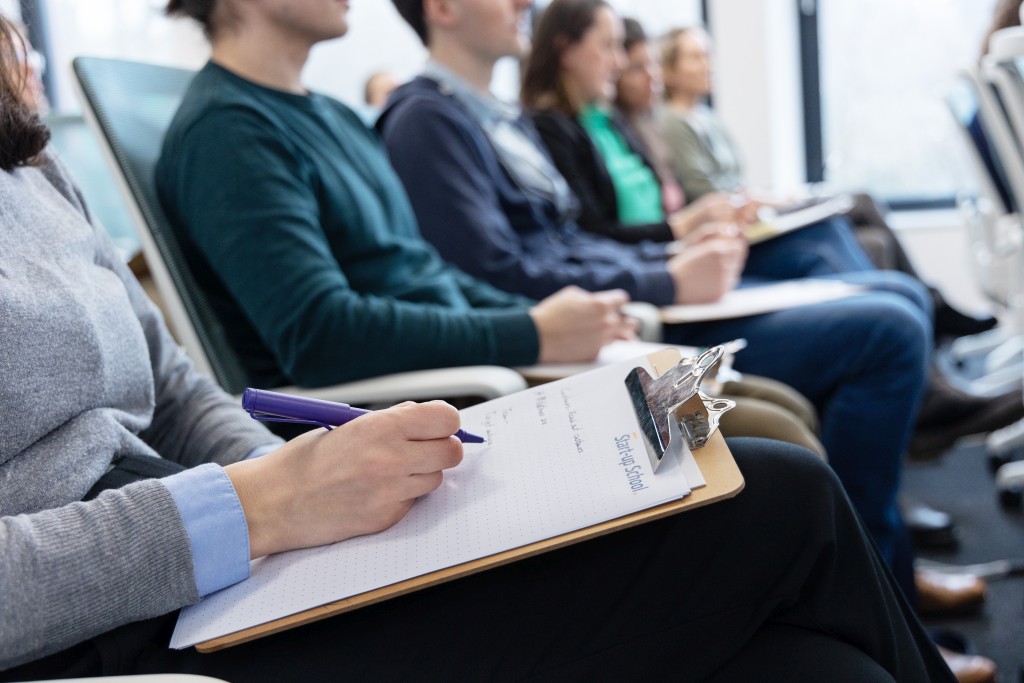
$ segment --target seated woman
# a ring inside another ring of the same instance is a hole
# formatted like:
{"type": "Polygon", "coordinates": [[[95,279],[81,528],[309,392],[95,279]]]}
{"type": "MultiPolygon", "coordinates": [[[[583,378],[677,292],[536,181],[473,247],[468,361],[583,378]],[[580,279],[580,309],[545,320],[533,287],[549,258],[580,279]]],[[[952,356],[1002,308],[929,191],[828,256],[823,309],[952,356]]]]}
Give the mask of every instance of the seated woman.
{"type": "Polygon", "coordinates": [[[76,188],[46,146],[48,131],[21,103],[9,61],[16,41],[0,15],[0,136],[0,269],[5,275],[0,294],[3,433],[0,455],[0,680],[19,680],[182,671],[244,681],[331,680],[485,680],[630,678],[692,680],[748,680],[753,673],[775,679],[849,681],[954,680],[896,588],[832,473],[796,447],[751,439],[730,444],[748,484],[737,498],[611,535],[212,654],[166,648],[178,609],[248,576],[250,558],[372,533],[394,524],[462,458],[456,411],[442,403],[398,405],[331,431],[315,430],[284,445],[247,416],[184,356],[101,228],[93,224],[76,188]]]}
{"type": "MultiPolygon", "coordinates": [[[[664,39],[661,59],[665,96],[664,104],[657,112],[657,122],[663,133],[674,176],[690,200],[694,201],[710,194],[724,192],[744,193],[749,188],[744,175],[740,151],[719,117],[706,103],[712,87],[710,63],[711,45],[709,36],[699,27],[672,30],[664,39]]],[[[911,261],[887,222],[884,209],[869,194],[854,194],[855,203],[847,216],[853,224],[857,238],[877,267],[902,272],[920,279],[911,261]]],[[[929,287],[935,306],[936,337],[973,334],[993,328],[997,321],[991,317],[976,319],[953,308],[936,288],[929,287]]]]}

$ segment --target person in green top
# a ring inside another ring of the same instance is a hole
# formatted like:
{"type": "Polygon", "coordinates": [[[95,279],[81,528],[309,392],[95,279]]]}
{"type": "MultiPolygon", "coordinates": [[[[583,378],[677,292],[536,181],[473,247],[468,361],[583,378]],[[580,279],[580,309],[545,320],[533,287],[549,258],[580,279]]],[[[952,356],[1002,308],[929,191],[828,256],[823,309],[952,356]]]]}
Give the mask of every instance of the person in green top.
{"type": "Polygon", "coordinates": [[[630,226],[665,222],[665,216],[663,204],[661,186],[652,166],[644,159],[638,151],[631,148],[625,136],[613,120],[613,110],[606,104],[589,103],[583,108],[578,119],[602,157],[613,184],[618,207],[618,219],[623,225],[630,226]]]}
{"type": "Polygon", "coordinates": [[[254,385],[321,386],[402,371],[473,364],[525,365],[540,362],[580,362],[592,360],[605,342],[633,336],[635,323],[619,313],[629,296],[618,290],[592,293],[569,287],[540,302],[505,293],[448,265],[422,238],[402,184],[394,174],[375,134],[346,105],[304,88],[299,77],[307,53],[295,54],[295,61],[267,63],[257,52],[261,40],[240,40],[234,30],[213,33],[211,61],[196,75],[167,133],[155,178],[162,203],[181,239],[190,266],[210,298],[254,385]]]}

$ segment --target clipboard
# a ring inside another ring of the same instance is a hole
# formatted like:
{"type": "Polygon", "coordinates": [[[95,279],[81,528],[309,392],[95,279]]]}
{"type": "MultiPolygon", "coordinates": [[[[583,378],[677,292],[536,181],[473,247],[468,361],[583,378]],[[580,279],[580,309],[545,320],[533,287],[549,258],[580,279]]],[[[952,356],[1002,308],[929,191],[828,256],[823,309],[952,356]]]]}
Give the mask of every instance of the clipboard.
{"type": "Polygon", "coordinates": [[[826,220],[847,214],[854,208],[855,201],[851,195],[843,194],[836,196],[816,199],[777,209],[764,208],[759,215],[759,222],[747,226],[744,232],[749,244],[754,245],[818,223],[826,220]]]}
{"type": "MultiPolygon", "coordinates": [[[[237,645],[406,594],[593,538],[713,503],[736,495],[744,488],[744,480],[720,432],[716,430],[707,435],[706,444],[692,451],[707,484],[691,491],[686,497],[568,533],[501,552],[385,586],[196,644],[196,650],[204,654],[237,645]]],[[[669,348],[649,355],[648,359],[655,375],[660,377],[681,362],[678,349],[669,348]]],[[[680,409],[693,409],[692,400],[680,404],[680,409]]]]}

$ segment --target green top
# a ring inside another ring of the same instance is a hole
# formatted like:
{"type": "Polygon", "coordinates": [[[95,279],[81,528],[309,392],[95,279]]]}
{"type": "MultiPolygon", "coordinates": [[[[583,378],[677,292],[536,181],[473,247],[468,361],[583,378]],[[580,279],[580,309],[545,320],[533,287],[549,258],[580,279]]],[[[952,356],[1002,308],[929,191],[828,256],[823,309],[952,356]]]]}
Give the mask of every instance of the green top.
{"type": "Polygon", "coordinates": [[[162,201],[183,242],[190,264],[210,298],[255,385],[265,386],[286,383],[320,386],[401,371],[472,364],[522,365],[537,361],[539,339],[527,309],[529,300],[500,291],[447,265],[421,236],[403,187],[393,172],[378,139],[349,108],[322,94],[297,95],[258,86],[210,62],[197,74],[165,138],[155,178],[162,201]]]}
{"type": "Polygon", "coordinates": [[[579,119],[604,161],[614,186],[617,205],[619,223],[627,226],[660,223],[665,222],[661,186],[656,175],[640,156],[633,152],[620,132],[613,126],[610,112],[596,105],[589,105],[581,111],[579,119]]]}

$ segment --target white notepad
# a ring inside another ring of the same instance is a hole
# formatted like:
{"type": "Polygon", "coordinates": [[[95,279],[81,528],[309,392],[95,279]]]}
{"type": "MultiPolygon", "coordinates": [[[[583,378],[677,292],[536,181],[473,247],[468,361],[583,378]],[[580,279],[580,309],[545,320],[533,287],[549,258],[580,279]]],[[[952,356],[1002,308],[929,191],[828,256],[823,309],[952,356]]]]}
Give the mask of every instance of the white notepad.
{"type": "Polygon", "coordinates": [[[711,304],[677,305],[660,308],[662,322],[671,324],[740,318],[841,299],[864,293],[867,289],[863,286],[835,280],[813,279],[802,279],[763,285],[745,287],[731,291],[718,301],[711,304]]]}
{"type": "Polygon", "coordinates": [[[680,459],[692,457],[681,438],[673,439],[672,455],[653,473],[624,383],[627,373],[636,366],[652,369],[645,357],[560,380],[463,410],[462,427],[487,438],[487,444],[467,445],[464,463],[447,473],[443,487],[419,500],[404,519],[387,531],[323,547],[284,553],[253,561],[249,579],[204,598],[199,604],[182,609],[170,646],[182,648],[410,578],[604,522],[686,496],[690,491],[680,459]]]}
{"type": "Polygon", "coordinates": [[[682,357],[689,357],[699,355],[700,351],[697,347],[636,340],[616,340],[601,348],[598,357],[591,363],[548,363],[516,368],[527,379],[534,382],[556,380],[591,370],[598,367],[620,363],[657,352],[667,348],[676,348],[682,357]]]}

